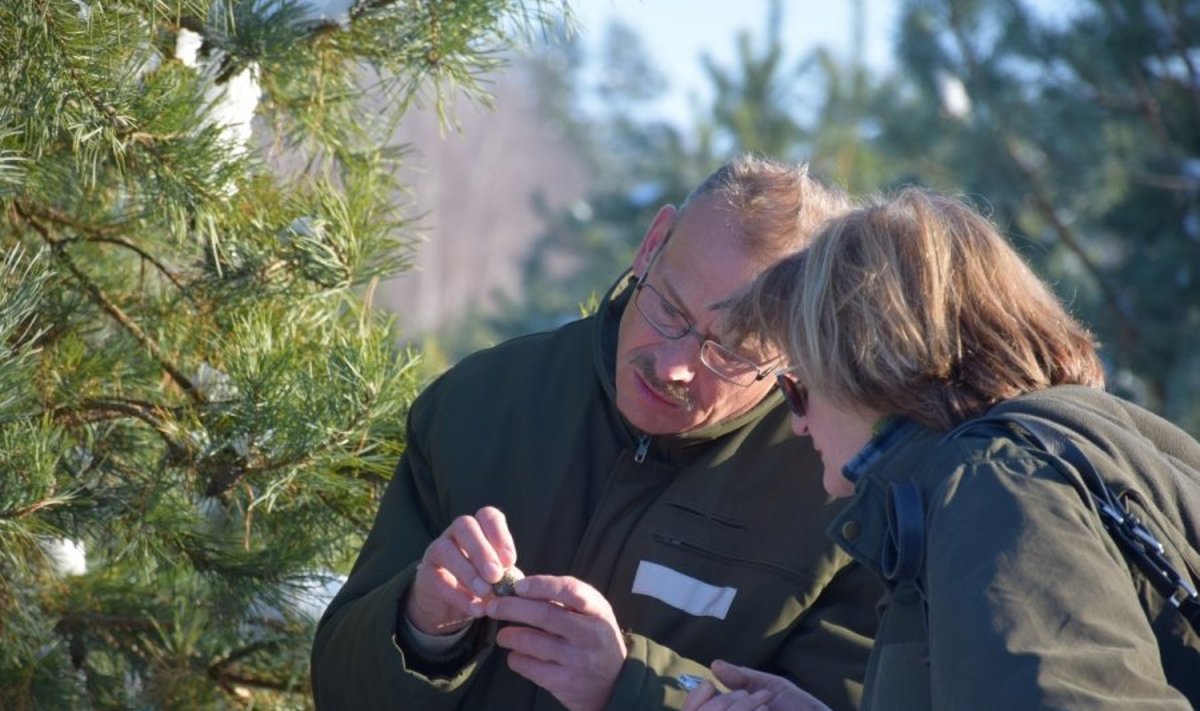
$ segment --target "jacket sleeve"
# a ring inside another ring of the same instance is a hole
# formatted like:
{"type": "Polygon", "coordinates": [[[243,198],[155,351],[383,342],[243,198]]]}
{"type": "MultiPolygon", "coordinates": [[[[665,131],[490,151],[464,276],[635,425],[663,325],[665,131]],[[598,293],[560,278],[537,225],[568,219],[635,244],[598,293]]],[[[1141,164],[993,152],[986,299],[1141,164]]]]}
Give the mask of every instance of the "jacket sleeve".
{"type": "MultiPolygon", "coordinates": [[[[837,572],[768,662],[757,666],[764,671],[786,677],[801,688],[819,698],[835,711],[853,711],[860,706],[863,677],[877,624],[875,608],[881,594],[880,584],[868,570],[851,562],[837,572]]],[[[710,670],[700,662],[683,657],[666,647],[640,635],[627,635],[628,657],[606,706],[607,711],[631,709],[681,709],[687,693],[678,686],[677,677],[686,673],[713,680],[710,670]]]]}
{"type": "Polygon", "coordinates": [[[407,447],[394,476],[386,490],[372,528],[345,585],[330,604],[317,627],[311,661],[313,696],[318,709],[456,709],[478,666],[491,653],[494,634],[489,625],[479,625],[481,634],[470,634],[463,641],[455,662],[427,675],[419,670],[429,667],[407,657],[397,638],[400,609],[427,546],[444,529],[443,516],[438,513],[433,477],[423,452],[422,402],[420,397],[410,412],[407,447]]]}
{"type": "Polygon", "coordinates": [[[1032,457],[969,464],[936,493],[928,516],[927,581],[931,686],[935,709],[1087,708],[1092,709],[1189,709],[1189,703],[1166,682],[1155,637],[1143,609],[1128,565],[1081,494],[1051,467],[1032,457]]]}

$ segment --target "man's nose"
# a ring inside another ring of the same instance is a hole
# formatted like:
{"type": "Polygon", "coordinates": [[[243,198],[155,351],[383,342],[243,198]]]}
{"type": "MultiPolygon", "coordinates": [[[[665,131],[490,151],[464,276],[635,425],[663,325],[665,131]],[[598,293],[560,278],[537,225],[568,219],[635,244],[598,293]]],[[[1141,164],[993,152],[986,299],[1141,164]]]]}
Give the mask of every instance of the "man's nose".
{"type": "Polygon", "coordinates": [[[663,346],[656,361],[659,377],[668,382],[689,383],[696,377],[697,369],[704,367],[700,361],[700,349],[702,342],[694,333],[689,333],[682,338],[666,341],[663,346]]]}

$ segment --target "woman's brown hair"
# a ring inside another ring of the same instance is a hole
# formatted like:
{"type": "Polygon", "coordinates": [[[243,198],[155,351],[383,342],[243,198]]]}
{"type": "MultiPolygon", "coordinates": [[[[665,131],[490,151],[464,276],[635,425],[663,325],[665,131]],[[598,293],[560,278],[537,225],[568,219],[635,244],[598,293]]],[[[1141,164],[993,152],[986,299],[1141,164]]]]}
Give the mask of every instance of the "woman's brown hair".
{"type": "Polygon", "coordinates": [[[810,389],[842,404],[904,415],[943,431],[1003,400],[1058,384],[1104,385],[1104,374],[1090,332],[1072,317],[1043,281],[1037,277],[990,221],[957,199],[920,188],[906,188],[890,199],[875,199],[855,211],[827,223],[809,248],[789,257],[763,274],[735,310],[737,319],[748,328],[758,328],[787,351],[797,377],[810,389]]]}

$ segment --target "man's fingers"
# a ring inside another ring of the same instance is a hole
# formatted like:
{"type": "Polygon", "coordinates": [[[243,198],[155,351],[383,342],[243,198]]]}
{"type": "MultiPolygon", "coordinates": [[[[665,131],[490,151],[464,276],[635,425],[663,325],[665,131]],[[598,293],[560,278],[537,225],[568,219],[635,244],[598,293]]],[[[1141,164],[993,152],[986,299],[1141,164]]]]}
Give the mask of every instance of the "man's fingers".
{"type": "Polygon", "coordinates": [[[764,690],[760,690],[752,693],[745,690],[736,690],[728,693],[706,697],[704,702],[693,701],[693,697],[699,698],[703,688],[693,691],[688,697],[683,708],[684,711],[756,711],[767,708],[772,695],[764,690]]]}
{"type": "Polygon", "coordinates": [[[406,601],[405,616],[420,630],[428,634],[439,634],[459,628],[467,620],[483,616],[484,611],[483,604],[471,591],[463,588],[449,572],[435,565],[422,563],[417,574],[416,583],[406,601]]]}
{"type": "Polygon", "coordinates": [[[709,680],[704,680],[701,685],[689,693],[682,708],[682,711],[696,711],[702,704],[715,696],[718,692],[714,685],[709,680]]]}
{"type": "Polygon", "coordinates": [[[765,690],[761,690],[751,693],[744,690],[737,690],[725,696],[732,702],[725,707],[725,711],[756,711],[759,709],[765,709],[767,703],[771,698],[771,693],[765,690]]]}
{"type": "Polygon", "coordinates": [[[524,598],[555,603],[570,610],[593,616],[608,616],[611,612],[611,608],[606,599],[594,588],[574,577],[562,576],[535,575],[524,578],[516,584],[516,593],[524,598]]]}
{"type": "Polygon", "coordinates": [[[612,686],[626,657],[626,648],[611,608],[598,591],[582,581],[568,577],[534,576],[516,582],[516,596],[493,597],[486,602],[487,613],[495,619],[518,623],[498,630],[497,645],[508,649],[508,664],[517,673],[545,689],[569,709],[600,708],[611,693],[612,686]]]}
{"type": "Polygon", "coordinates": [[[489,585],[499,580],[503,573],[503,567],[491,543],[487,538],[478,520],[472,516],[459,516],[451,524],[446,533],[471,565],[472,573],[469,578],[459,578],[465,584],[476,589],[477,594],[482,595],[486,594],[486,590],[482,589],[483,585],[489,585]],[[476,578],[482,581],[481,585],[474,582],[476,578]]]}
{"type": "Polygon", "coordinates": [[[460,581],[444,569],[435,567],[430,573],[437,581],[438,585],[442,588],[441,597],[444,601],[472,617],[481,617],[484,611],[481,599],[471,590],[462,585],[460,581]]]}
{"type": "Polygon", "coordinates": [[[514,623],[538,629],[560,637],[574,637],[584,621],[578,613],[555,604],[539,600],[516,597],[500,597],[487,601],[486,606],[486,614],[495,619],[514,623]]]}
{"type": "Polygon", "coordinates": [[[475,516],[465,515],[455,518],[442,534],[427,546],[406,607],[406,616],[421,630],[427,632],[459,623],[465,618],[484,616],[484,602],[497,593],[492,586],[499,581],[516,557],[515,550],[503,512],[493,507],[483,507],[475,516]]]}
{"type": "Polygon", "coordinates": [[[566,657],[570,650],[561,637],[543,631],[532,627],[512,626],[503,627],[497,632],[496,641],[498,645],[517,653],[547,662],[557,663],[566,657]]]}
{"type": "MultiPolygon", "coordinates": [[[[517,560],[516,548],[509,529],[505,515],[495,507],[488,506],[480,509],[476,514],[476,518],[486,539],[490,542],[498,563],[502,569],[507,569],[516,564],[517,560]]],[[[494,579],[487,582],[495,582],[494,579]]]]}
{"type": "Polygon", "coordinates": [[[569,673],[567,669],[561,665],[516,652],[510,651],[507,657],[507,664],[511,670],[544,689],[559,688],[567,681],[564,677],[569,673]]]}
{"type": "Polygon", "coordinates": [[[456,541],[446,534],[433,541],[426,550],[422,563],[422,567],[428,567],[432,573],[444,580],[446,575],[457,584],[468,589],[479,576],[472,562],[465,557],[463,552],[456,541]]]}
{"type": "Polygon", "coordinates": [[[750,677],[746,669],[729,663],[722,660],[714,660],[710,666],[714,676],[726,686],[732,689],[743,687],[749,683],[750,677]]]}

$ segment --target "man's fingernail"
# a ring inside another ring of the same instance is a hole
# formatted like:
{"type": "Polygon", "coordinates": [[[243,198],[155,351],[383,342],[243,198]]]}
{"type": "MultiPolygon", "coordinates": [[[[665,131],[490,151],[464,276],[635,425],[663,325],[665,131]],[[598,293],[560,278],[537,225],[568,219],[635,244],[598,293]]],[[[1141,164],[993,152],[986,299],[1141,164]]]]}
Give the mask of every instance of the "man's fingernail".
{"type": "Polygon", "coordinates": [[[491,586],[481,578],[477,578],[472,582],[471,587],[475,594],[481,597],[491,594],[491,586]]]}

